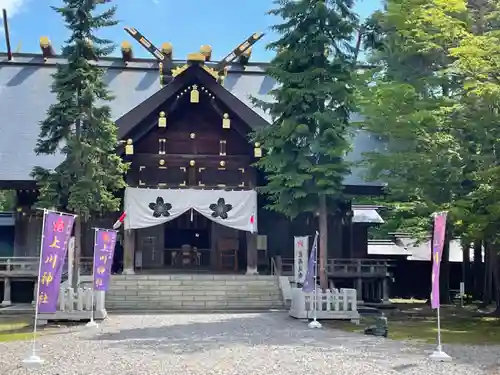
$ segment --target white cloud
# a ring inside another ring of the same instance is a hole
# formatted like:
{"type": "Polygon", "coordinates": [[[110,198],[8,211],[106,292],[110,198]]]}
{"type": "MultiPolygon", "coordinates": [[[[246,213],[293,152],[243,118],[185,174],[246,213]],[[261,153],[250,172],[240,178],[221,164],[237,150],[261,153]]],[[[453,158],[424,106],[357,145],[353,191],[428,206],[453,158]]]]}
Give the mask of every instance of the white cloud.
{"type": "MultiPolygon", "coordinates": [[[[8,14],[8,18],[12,17],[20,11],[22,10],[23,6],[27,4],[27,0],[0,0],[0,9],[6,9],[8,14]]],[[[0,19],[2,18],[0,13],[0,19]]]]}

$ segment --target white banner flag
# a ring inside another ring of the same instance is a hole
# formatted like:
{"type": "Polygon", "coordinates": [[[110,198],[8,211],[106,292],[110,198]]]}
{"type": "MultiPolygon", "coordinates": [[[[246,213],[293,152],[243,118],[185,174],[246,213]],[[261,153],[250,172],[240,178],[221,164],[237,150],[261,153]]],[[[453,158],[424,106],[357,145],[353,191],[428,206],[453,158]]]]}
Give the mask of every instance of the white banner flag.
{"type": "Polygon", "coordinates": [[[295,278],[295,282],[300,284],[304,283],[307,271],[309,240],[309,236],[302,236],[298,237],[294,237],[294,264],[295,278]]]}

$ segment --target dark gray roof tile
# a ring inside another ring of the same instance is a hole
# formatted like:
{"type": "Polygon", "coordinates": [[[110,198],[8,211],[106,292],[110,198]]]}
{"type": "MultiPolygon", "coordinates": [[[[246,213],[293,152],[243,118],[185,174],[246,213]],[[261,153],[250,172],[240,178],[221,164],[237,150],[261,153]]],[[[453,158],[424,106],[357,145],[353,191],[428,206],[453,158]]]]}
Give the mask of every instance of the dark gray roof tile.
{"type": "MultiPolygon", "coordinates": [[[[15,62],[7,62],[5,56],[0,55],[0,124],[2,131],[0,142],[0,181],[20,181],[31,180],[30,173],[34,164],[52,169],[62,161],[62,155],[38,156],[33,152],[39,132],[39,122],[45,117],[47,108],[54,102],[54,95],[49,92],[52,81],[51,74],[56,70],[56,63],[65,63],[59,58],[49,59],[45,64],[41,56],[31,55],[16,56],[15,62]]],[[[117,119],[155,93],[160,89],[157,68],[151,59],[128,64],[126,69],[121,60],[107,59],[99,62],[99,66],[108,67],[105,79],[116,98],[110,103],[113,117],[117,119]]],[[[263,66],[259,64],[252,64],[243,69],[240,65],[232,67],[224,83],[225,88],[247,105],[251,107],[263,118],[270,122],[270,117],[259,108],[254,108],[249,97],[254,96],[265,101],[273,99],[267,94],[276,86],[275,81],[264,74],[263,66]]],[[[361,153],[380,147],[379,142],[365,133],[361,133],[354,137],[353,151],[348,158],[352,161],[358,161],[362,159],[361,153]]],[[[363,171],[357,167],[346,180],[346,185],[359,185],[380,186],[380,183],[367,183],[363,178],[363,171]]]]}

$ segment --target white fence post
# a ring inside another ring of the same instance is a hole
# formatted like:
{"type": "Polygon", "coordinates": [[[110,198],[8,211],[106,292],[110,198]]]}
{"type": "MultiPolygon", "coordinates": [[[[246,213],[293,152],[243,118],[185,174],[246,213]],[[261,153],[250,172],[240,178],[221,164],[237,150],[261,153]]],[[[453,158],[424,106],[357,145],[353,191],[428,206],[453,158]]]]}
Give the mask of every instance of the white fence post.
{"type": "MultiPolygon", "coordinates": [[[[330,319],[359,320],[359,314],[357,310],[357,293],[355,289],[333,289],[324,291],[318,290],[317,295],[316,314],[317,318],[326,320],[330,319]]],[[[300,319],[304,319],[311,318],[314,305],[314,293],[305,293],[299,288],[292,288],[292,299],[289,314],[293,317],[300,319]]]]}

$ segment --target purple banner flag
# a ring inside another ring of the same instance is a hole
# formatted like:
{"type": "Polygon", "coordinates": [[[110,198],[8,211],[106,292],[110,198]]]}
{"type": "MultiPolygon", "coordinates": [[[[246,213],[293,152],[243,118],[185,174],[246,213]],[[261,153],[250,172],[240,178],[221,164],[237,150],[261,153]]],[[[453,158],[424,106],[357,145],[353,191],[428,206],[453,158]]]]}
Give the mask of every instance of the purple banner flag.
{"type": "Polygon", "coordinates": [[[113,230],[108,230],[96,228],[95,239],[93,269],[94,289],[96,291],[108,291],[109,283],[112,261],[113,262],[114,251],[117,237],[117,231],[113,230]]]}
{"type": "Polygon", "coordinates": [[[63,267],[67,251],[69,240],[72,232],[75,216],[61,213],[60,212],[44,211],[44,223],[41,242],[40,264],[38,280],[38,289],[37,305],[39,313],[55,313],[57,310],[57,302],[60,286],[63,267]]]}
{"type": "Polygon", "coordinates": [[[310,293],[314,291],[316,287],[317,265],[317,259],[318,237],[318,231],[316,233],[313,244],[311,249],[310,256],[308,262],[308,266],[302,290],[307,293],[310,293]]]}
{"type": "Polygon", "coordinates": [[[447,216],[447,212],[442,212],[435,215],[434,222],[434,228],[432,248],[432,280],[431,303],[431,307],[434,309],[438,308],[440,304],[440,265],[444,244],[445,238],[446,222],[447,216]]]}

